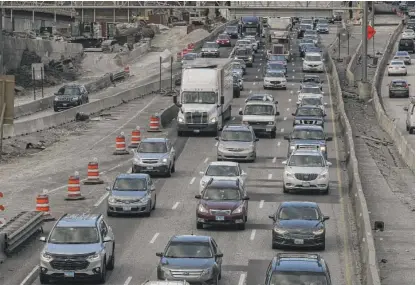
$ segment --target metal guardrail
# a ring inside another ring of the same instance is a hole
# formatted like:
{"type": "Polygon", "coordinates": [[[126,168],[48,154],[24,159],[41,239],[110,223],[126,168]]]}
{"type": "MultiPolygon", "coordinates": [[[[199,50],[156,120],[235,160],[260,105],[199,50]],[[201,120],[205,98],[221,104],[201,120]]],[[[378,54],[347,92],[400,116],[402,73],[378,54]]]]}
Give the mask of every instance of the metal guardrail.
{"type": "Polygon", "coordinates": [[[7,255],[11,254],[15,250],[37,232],[42,232],[43,230],[42,226],[44,221],[44,216],[43,212],[31,211],[25,211],[20,213],[10,220],[0,228],[0,250],[7,255]]]}

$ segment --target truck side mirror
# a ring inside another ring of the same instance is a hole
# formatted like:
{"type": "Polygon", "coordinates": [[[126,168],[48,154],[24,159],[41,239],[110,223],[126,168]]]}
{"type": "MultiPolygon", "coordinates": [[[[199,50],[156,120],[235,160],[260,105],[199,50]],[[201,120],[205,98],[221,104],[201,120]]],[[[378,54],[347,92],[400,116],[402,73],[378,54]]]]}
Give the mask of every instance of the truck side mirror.
{"type": "Polygon", "coordinates": [[[176,106],[177,104],[177,97],[175,94],[173,97],[173,102],[176,106]]]}
{"type": "Polygon", "coordinates": [[[241,108],[239,111],[239,115],[243,115],[243,112],[241,108]]]}
{"type": "Polygon", "coordinates": [[[224,96],[221,96],[220,102],[222,106],[225,102],[225,100],[224,96]]]}
{"type": "Polygon", "coordinates": [[[284,140],[290,140],[289,136],[284,136],[284,140]]]}

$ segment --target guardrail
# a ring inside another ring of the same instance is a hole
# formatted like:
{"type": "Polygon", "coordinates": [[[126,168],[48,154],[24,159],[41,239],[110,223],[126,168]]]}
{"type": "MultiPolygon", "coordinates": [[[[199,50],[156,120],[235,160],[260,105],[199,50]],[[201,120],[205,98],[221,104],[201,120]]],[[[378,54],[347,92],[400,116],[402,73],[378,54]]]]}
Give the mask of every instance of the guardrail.
{"type": "Polygon", "coordinates": [[[43,230],[42,227],[44,220],[44,212],[28,211],[20,212],[20,213],[3,225],[0,229],[0,250],[8,256],[37,232],[41,232],[43,230]]]}

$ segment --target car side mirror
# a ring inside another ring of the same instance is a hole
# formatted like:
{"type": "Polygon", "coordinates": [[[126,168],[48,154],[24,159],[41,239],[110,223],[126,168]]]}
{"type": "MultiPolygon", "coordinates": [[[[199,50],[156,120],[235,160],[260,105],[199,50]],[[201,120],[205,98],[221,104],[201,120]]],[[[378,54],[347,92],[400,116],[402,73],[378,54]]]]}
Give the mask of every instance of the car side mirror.
{"type": "Polygon", "coordinates": [[[201,171],[198,173],[202,176],[204,176],[205,173],[202,171],[201,171]]]}
{"type": "Polygon", "coordinates": [[[280,114],[281,113],[277,111],[275,114],[275,116],[279,116],[280,114]]]}
{"type": "Polygon", "coordinates": [[[292,113],[292,116],[296,116],[296,113],[292,113]]]}
{"type": "Polygon", "coordinates": [[[214,256],[218,258],[222,258],[223,257],[223,253],[218,253],[214,256]]]}
{"type": "Polygon", "coordinates": [[[243,197],[243,200],[249,200],[251,199],[247,196],[243,197]]]}
{"type": "Polygon", "coordinates": [[[332,137],[328,137],[327,136],[326,141],[332,141],[332,137]]]}
{"type": "Polygon", "coordinates": [[[290,140],[289,136],[284,136],[284,140],[290,140]]]}
{"type": "Polygon", "coordinates": [[[332,166],[332,163],[328,161],[326,161],[326,165],[328,166],[332,166]]]}
{"type": "Polygon", "coordinates": [[[276,216],[272,215],[267,216],[274,221],[275,221],[275,217],[276,216]]]}
{"type": "Polygon", "coordinates": [[[243,115],[243,111],[241,110],[239,110],[239,115],[243,115]]]}
{"type": "Polygon", "coordinates": [[[408,107],[404,107],[403,109],[404,111],[408,111],[410,109],[408,107]]]}
{"type": "Polygon", "coordinates": [[[330,217],[328,216],[323,216],[322,221],[325,221],[330,219],[330,217]]]}
{"type": "Polygon", "coordinates": [[[44,242],[46,242],[46,237],[43,236],[39,238],[39,241],[44,242]]]}
{"type": "Polygon", "coordinates": [[[285,161],[282,161],[282,165],[286,165],[287,164],[287,160],[283,160],[285,161]]]}
{"type": "Polygon", "coordinates": [[[163,257],[163,253],[162,252],[158,252],[157,251],[156,256],[161,257],[163,257]]]}
{"type": "Polygon", "coordinates": [[[218,141],[219,141],[219,137],[215,137],[214,139],[218,141]]]}
{"type": "Polygon", "coordinates": [[[104,236],[103,242],[105,243],[112,242],[113,241],[111,237],[106,236],[105,238],[104,236]]]}
{"type": "Polygon", "coordinates": [[[255,138],[255,141],[258,142],[259,140],[259,138],[255,138]]]}
{"type": "Polygon", "coordinates": [[[298,89],[297,93],[301,93],[300,89],[299,91],[298,89]]]}
{"type": "Polygon", "coordinates": [[[110,191],[112,189],[108,186],[104,189],[106,189],[106,191],[110,191]]]}
{"type": "Polygon", "coordinates": [[[202,196],[199,194],[197,195],[195,195],[196,200],[197,199],[201,199],[202,196]]]}
{"type": "Polygon", "coordinates": [[[247,173],[243,171],[241,174],[241,176],[247,176],[247,173]]]}

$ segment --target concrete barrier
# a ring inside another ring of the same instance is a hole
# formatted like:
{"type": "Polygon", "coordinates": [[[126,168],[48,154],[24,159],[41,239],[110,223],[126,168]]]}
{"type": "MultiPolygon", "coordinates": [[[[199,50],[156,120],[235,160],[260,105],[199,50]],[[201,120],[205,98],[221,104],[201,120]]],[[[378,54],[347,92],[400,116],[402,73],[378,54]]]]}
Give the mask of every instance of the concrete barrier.
{"type": "Polygon", "coordinates": [[[114,58],[115,63],[119,66],[123,66],[135,59],[139,58],[145,54],[147,53],[150,48],[151,44],[151,43],[150,39],[149,41],[139,43],[134,45],[133,49],[134,50],[117,53],[114,58]]]}
{"type": "Polygon", "coordinates": [[[341,128],[341,131],[344,135],[343,140],[345,144],[346,152],[345,160],[347,168],[349,180],[349,193],[352,201],[357,230],[357,239],[359,243],[360,250],[361,278],[362,284],[369,285],[381,285],[374,241],[367,203],[364,194],[359,173],[357,156],[356,156],[352,130],[350,123],[346,114],[345,109],[340,82],[336,67],[331,55],[325,52],[325,62],[327,70],[330,76],[330,85],[333,104],[337,109],[337,119],[341,128]]]}
{"type": "Polygon", "coordinates": [[[357,64],[357,63],[362,46],[362,40],[359,45],[357,47],[348,64],[346,71],[346,75],[349,87],[350,86],[354,86],[355,84],[355,77],[353,69],[357,64]]]}

